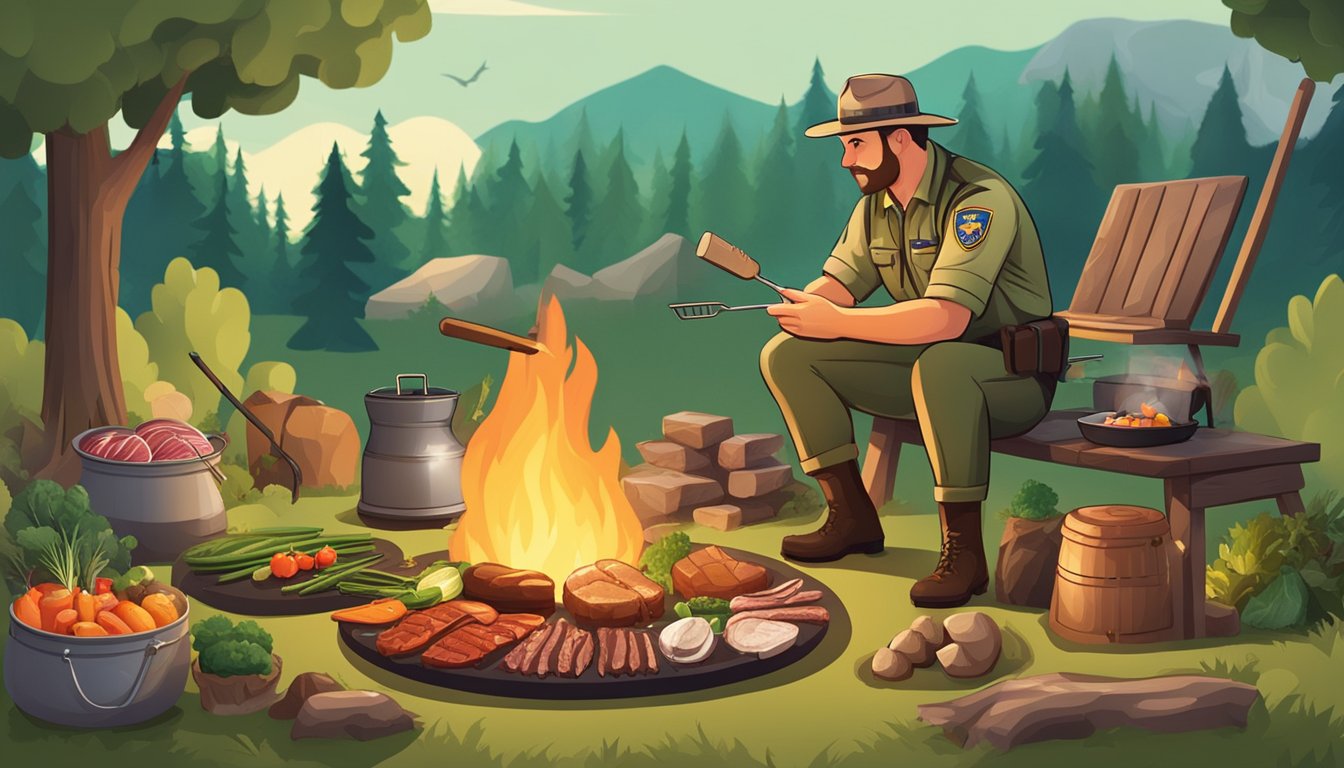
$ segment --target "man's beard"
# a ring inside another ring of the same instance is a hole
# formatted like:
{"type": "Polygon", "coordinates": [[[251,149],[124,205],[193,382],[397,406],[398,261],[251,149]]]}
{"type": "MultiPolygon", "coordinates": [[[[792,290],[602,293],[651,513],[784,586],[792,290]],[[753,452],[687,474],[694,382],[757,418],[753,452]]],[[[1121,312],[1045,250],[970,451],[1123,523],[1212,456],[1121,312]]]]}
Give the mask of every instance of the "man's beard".
{"type": "Polygon", "coordinates": [[[850,171],[863,194],[868,195],[889,187],[897,180],[900,174],[900,164],[899,160],[884,140],[882,144],[883,155],[879,165],[875,168],[871,169],[855,166],[850,171]]]}

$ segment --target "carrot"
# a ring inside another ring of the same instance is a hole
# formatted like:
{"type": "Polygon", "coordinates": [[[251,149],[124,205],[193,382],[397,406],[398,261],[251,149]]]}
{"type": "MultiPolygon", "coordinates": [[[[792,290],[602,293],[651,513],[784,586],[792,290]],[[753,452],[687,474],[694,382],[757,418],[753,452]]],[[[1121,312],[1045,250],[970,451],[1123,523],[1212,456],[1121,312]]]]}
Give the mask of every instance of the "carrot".
{"type": "Polygon", "coordinates": [[[402,602],[394,598],[381,598],[367,605],[335,611],[330,615],[334,621],[360,624],[379,625],[391,623],[405,616],[408,610],[402,602]]]}
{"type": "Polygon", "coordinates": [[[1147,403],[1141,403],[1141,412],[1143,417],[1151,419],[1156,416],[1157,411],[1153,406],[1147,403]]]}
{"type": "Polygon", "coordinates": [[[41,598],[39,605],[42,629],[49,631],[54,631],[57,613],[72,608],[74,598],[71,592],[63,588],[50,591],[41,598]]]}
{"type": "Polygon", "coordinates": [[[74,624],[71,629],[73,635],[80,637],[107,636],[110,634],[106,629],[97,623],[80,621],[74,624]]]}
{"type": "Polygon", "coordinates": [[[113,610],[114,614],[129,626],[133,633],[148,631],[156,628],[154,618],[143,608],[130,601],[121,601],[113,610]]]}
{"type": "Polygon", "coordinates": [[[72,608],[61,610],[55,617],[52,631],[58,634],[69,634],[72,627],[78,620],[78,613],[72,608]]]}
{"type": "Polygon", "coordinates": [[[32,589],[37,590],[40,594],[40,596],[45,596],[57,590],[64,589],[62,585],[58,583],[48,582],[44,582],[33,586],[32,589]]]}
{"type": "Polygon", "coordinates": [[[156,593],[145,596],[141,603],[141,607],[152,619],[156,627],[164,627],[176,620],[179,616],[178,611],[167,594],[156,593]]]}
{"type": "Polygon", "coordinates": [[[41,629],[41,615],[38,601],[34,597],[34,593],[30,591],[29,593],[21,596],[15,600],[13,607],[15,614],[22,623],[34,628],[41,629]]]}
{"type": "Polygon", "coordinates": [[[94,594],[96,613],[100,613],[105,611],[109,611],[115,607],[119,601],[113,593],[94,594]]]}
{"type": "Polygon", "coordinates": [[[96,606],[96,601],[93,594],[86,592],[82,592],[74,596],[74,607],[77,612],[80,622],[86,622],[90,623],[95,620],[97,611],[96,606]]]}
{"type": "Polygon", "coordinates": [[[96,623],[104,629],[110,635],[125,635],[132,634],[131,628],[121,619],[111,611],[102,611],[97,614],[96,623]]]}

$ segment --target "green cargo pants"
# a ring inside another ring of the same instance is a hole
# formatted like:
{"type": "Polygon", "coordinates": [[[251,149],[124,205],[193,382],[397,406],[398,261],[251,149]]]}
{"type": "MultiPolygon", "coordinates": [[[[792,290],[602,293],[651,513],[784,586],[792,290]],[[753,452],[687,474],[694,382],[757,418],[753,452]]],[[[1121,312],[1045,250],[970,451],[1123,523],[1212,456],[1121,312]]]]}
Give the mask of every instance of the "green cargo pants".
{"type": "Polygon", "coordinates": [[[765,345],[761,354],[761,373],[780,408],[806,473],[858,458],[850,409],[888,418],[917,419],[935,478],[935,500],[941,502],[984,501],[989,480],[990,440],[1027,432],[1047,414],[1056,388],[1050,377],[1018,376],[1006,372],[1002,352],[987,346],[964,342],[941,342],[926,346],[899,346],[849,340],[817,341],[780,333],[765,345]]]}

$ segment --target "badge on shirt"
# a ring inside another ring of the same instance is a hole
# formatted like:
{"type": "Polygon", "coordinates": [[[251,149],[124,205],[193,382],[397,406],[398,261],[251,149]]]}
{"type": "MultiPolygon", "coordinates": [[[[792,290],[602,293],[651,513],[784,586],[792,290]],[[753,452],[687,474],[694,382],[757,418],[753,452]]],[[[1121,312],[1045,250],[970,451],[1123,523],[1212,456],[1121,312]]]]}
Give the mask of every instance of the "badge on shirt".
{"type": "Polygon", "coordinates": [[[968,251],[977,246],[987,234],[993,214],[989,209],[978,207],[966,207],[955,212],[954,224],[957,238],[961,246],[968,251]]]}

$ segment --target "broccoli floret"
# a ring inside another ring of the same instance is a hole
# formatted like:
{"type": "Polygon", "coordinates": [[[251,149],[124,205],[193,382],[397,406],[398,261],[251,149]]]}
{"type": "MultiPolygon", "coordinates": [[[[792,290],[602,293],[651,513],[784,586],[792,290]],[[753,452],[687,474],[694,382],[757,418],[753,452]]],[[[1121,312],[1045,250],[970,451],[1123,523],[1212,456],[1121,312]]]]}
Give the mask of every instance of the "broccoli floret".
{"type": "Polygon", "coordinates": [[[193,639],[192,648],[200,653],[222,641],[230,639],[233,632],[233,624],[226,616],[216,615],[194,624],[191,629],[193,639]]]}
{"type": "Polygon", "coordinates": [[[713,614],[725,614],[730,613],[730,602],[721,598],[705,596],[694,597],[686,602],[694,614],[698,615],[713,614]]]}
{"type": "Polygon", "coordinates": [[[199,655],[200,667],[203,672],[220,676],[257,675],[268,675],[272,670],[272,658],[270,652],[253,642],[234,640],[224,640],[209,647],[199,655]]]}
{"type": "Polygon", "coordinates": [[[258,625],[255,621],[248,620],[239,623],[234,630],[232,639],[254,643],[264,649],[268,654],[273,652],[273,639],[271,635],[258,625]]]}
{"type": "Polygon", "coordinates": [[[688,535],[683,532],[675,532],[665,536],[645,550],[640,560],[640,566],[649,578],[660,585],[667,593],[673,591],[670,573],[673,566],[676,562],[690,554],[691,542],[688,535]]]}

